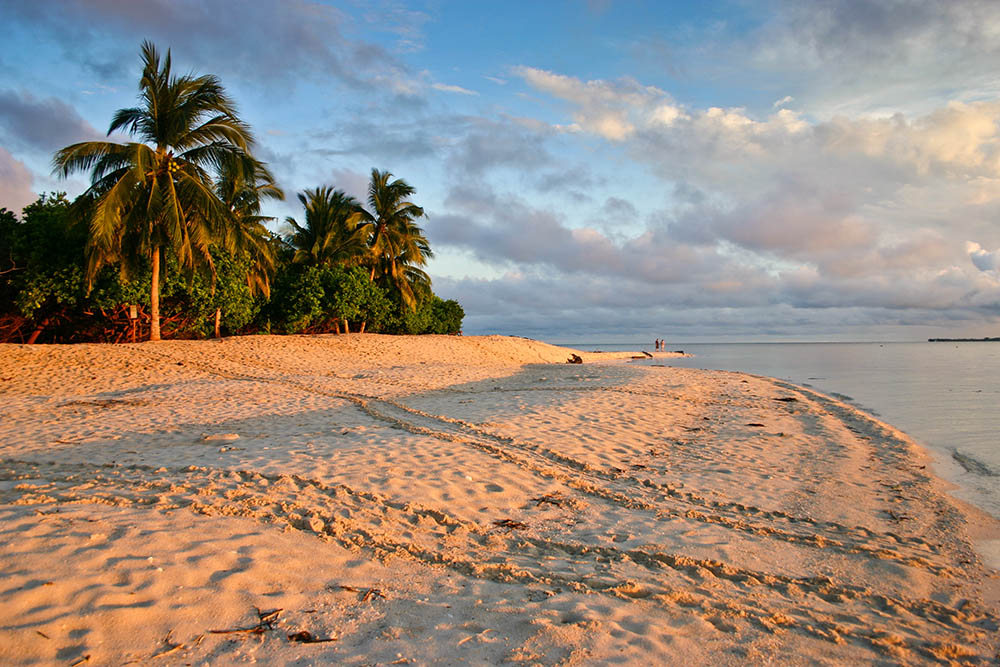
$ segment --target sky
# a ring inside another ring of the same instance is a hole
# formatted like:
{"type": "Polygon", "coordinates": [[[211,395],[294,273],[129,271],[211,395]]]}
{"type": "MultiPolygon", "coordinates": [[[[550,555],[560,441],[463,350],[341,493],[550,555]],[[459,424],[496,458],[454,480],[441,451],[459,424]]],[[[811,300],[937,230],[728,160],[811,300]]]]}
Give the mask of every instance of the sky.
{"type": "Polygon", "coordinates": [[[465,332],[521,335],[556,342],[862,340],[916,340],[941,336],[1000,336],[1000,3],[990,0],[824,0],[740,0],[705,3],[601,0],[562,2],[219,0],[0,0],[0,205],[16,212],[43,192],[83,193],[89,183],[85,172],[59,180],[51,171],[52,152],[68,144],[104,137],[115,110],[136,104],[142,40],[171,50],[175,72],[217,75],[258,137],[256,155],[268,163],[288,197],[265,210],[280,233],[286,216],[303,217],[295,193],[329,184],[363,199],[371,168],[390,171],[416,188],[415,202],[425,208],[424,228],[435,254],[428,267],[436,294],[458,300],[466,311],[465,332]]]}

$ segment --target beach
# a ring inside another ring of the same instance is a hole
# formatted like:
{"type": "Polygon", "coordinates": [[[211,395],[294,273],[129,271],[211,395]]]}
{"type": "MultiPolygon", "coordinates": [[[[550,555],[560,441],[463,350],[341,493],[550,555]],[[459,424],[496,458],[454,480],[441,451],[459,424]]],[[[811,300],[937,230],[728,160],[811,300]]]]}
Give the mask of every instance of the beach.
{"type": "Polygon", "coordinates": [[[898,430],[833,397],[783,381],[731,372],[666,367],[670,352],[636,365],[628,352],[593,353],[503,336],[400,336],[354,335],[262,336],[122,345],[0,346],[0,613],[0,664],[205,664],[717,664],[996,663],[1000,649],[1000,576],[974,545],[1000,536],[995,519],[951,497],[923,450],[898,430]]]}

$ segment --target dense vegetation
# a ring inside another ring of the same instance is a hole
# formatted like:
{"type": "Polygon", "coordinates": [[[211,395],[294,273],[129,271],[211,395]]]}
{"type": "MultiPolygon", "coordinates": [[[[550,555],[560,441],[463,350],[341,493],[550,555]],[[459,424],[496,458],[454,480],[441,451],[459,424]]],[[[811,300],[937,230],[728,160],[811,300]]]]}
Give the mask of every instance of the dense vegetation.
{"type": "Polygon", "coordinates": [[[372,170],[366,206],[334,187],[322,186],[297,195],[305,211],[301,222],[288,217],[285,237],[270,232],[260,211],[264,200],[285,198],[266,165],[254,158],[254,137],[214,76],[172,76],[170,52],[162,62],[153,44],[144,43],[139,106],[117,111],[107,132],[124,131],[139,141],[119,144],[105,141],[74,144],[55,153],[54,166],[60,175],[89,170],[92,186],[72,203],[61,194],[44,195],[23,210],[21,217],[0,207],[0,342],[117,341],[246,333],[386,332],[391,333],[459,333],[464,313],[458,303],[435,296],[423,267],[433,252],[418,223],[424,211],[410,200],[416,189],[386,171],[372,170]]]}

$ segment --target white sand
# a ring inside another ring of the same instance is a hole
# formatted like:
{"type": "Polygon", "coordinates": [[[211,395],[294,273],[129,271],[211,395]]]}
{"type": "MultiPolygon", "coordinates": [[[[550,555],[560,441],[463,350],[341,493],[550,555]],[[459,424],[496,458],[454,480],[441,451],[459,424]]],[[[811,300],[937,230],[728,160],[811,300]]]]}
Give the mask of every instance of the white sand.
{"type": "Polygon", "coordinates": [[[245,338],[114,346],[0,346],[0,664],[456,664],[710,664],[995,661],[999,650],[998,579],[971,547],[971,537],[997,538],[994,522],[950,499],[927,470],[927,459],[903,434],[833,399],[770,379],[626,363],[627,354],[591,355],[519,338],[347,336],[245,338]],[[288,638],[303,631],[331,642],[301,643],[288,638]],[[574,351],[587,363],[564,363],[574,351]]]}

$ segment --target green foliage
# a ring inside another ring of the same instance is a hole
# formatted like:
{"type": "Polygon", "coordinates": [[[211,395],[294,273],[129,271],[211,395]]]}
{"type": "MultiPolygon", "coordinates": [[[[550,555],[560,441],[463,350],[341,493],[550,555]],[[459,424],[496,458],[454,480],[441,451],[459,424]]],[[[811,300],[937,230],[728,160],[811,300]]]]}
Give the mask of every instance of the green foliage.
{"type": "Polygon", "coordinates": [[[0,315],[12,309],[13,301],[17,294],[16,280],[20,272],[24,269],[22,260],[15,252],[15,244],[20,225],[15,214],[5,208],[0,208],[0,315]]]}
{"type": "Polygon", "coordinates": [[[429,328],[429,333],[444,334],[456,334],[461,332],[463,319],[465,314],[463,309],[457,301],[453,300],[443,300],[435,295],[432,301],[432,322],[429,328]]]}
{"type": "Polygon", "coordinates": [[[324,292],[320,278],[320,271],[318,267],[290,266],[278,273],[271,294],[271,298],[266,313],[266,322],[262,325],[269,329],[273,328],[282,333],[300,333],[321,316],[321,308],[324,292]]]}
{"type": "Polygon", "coordinates": [[[6,237],[1,244],[7,248],[9,261],[16,270],[7,275],[12,286],[12,304],[19,313],[29,318],[40,319],[49,318],[63,310],[78,306],[84,296],[83,269],[83,251],[85,236],[72,226],[69,214],[70,205],[63,192],[40,196],[38,200],[24,208],[21,222],[11,222],[10,216],[5,216],[4,233],[6,237]]]}
{"type": "Polygon", "coordinates": [[[401,334],[420,334],[428,332],[431,326],[433,314],[430,299],[420,299],[410,308],[405,307],[397,297],[396,301],[398,317],[398,324],[395,331],[401,334]]]}
{"type": "MultiPolygon", "coordinates": [[[[213,335],[216,309],[220,309],[223,333],[258,331],[292,333],[342,331],[348,322],[355,333],[364,322],[366,331],[410,334],[459,332],[464,314],[457,302],[440,300],[426,285],[417,284],[415,305],[408,308],[394,283],[388,280],[372,281],[367,269],[357,266],[310,266],[292,263],[292,250],[273,237],[269,254],[275,258],[276,272],[270,299],[252,289],[248,277],[259,259],[248,252],[231,253],[214,246],[210,251],[216,275],[186,273],[177,255],[169,252],[164,257],[165,270],[160,293],[165,332],[175,337],[205,337],[213,335]]],[[[130,340],[131,323],[127,318],[128,304],[137,305],[142,316],[139,334],[143,334],[150,303],[150,275],[148,267],[132,280],[125,280],[115,266],[106,266],[94,277],[88,292],[85,261],[85,232],[74,222],[73,209],[62,194],[45,195],[25,209],[23,221],[8,211],[0,210],[0,250],[7,258],[0,278],[5,300],[0,303],[0,314],[24,317],[29,329],[21,334],[22,341],[35,327],[42,331],[40,341],[105,340],[130,340]]]]}
{"type": "Polygon", "coordinates": [[[382,289],[371,281],[363,269],[356,267],[349,269],[336,267],[323,270],[323,276],[325,295],[323,302],[323,310],[326,315],[344,322],[365,322],[367,331],[378,331],[384,323],[391,309],[391,303],[382,289]]]}
{"type": "Polygon", "coordinates": [[[57,311],[78,306],[84,295],[83,273],[80,267],[69,266],[50,270],[34,270],[26,274],[15,300],[16,309],[27,318],[36,319],[45,319],[57,311]]]}
{"type": "MultiPolygon", "coordinates": [[[[31,327],[43,329],[42,340],[78,340],[107,339],[108,335],[119,337],[131,329],[126,312],[129,304],[136,305],[145,313],[150,305],[150,276],[148,267],[133,280],[124,280],[116,267],[106,266],[93,278],[89,290],[85,270],[85,234],[73,219],[73,209],[62,194],[44,195],[25,209],[22,221],[6,211],[0,212],[0,249],[6,251],[11,270],[1,275],[4,299],[0,306],[0,314],[15,314],[25,318],[31,327]]],[[[213,334],[216,308],[221,309],[223,327],[228,333],[241,330],[253,321],[261,307],[261,301],[254,297],[247,277],[255,260],[249,253],[237,255],[213,247],[211,254],[215,270],[215,280],[204,274],[185,276],[177,256],[169,252],[166,257],[166,278],[162,287],[163,313],[174,334],[185,337],[213,334]]]]}
{"type": "MultiPolygon", "coordinates": [[[[249,256],[239,257],[217,250],[213,255],[215,260],[216,274],[215,288],[209,303],[213,313],[216,308],[221,309],[221,315],[224,331],[232,333],[242,329],[253,321],[260,309],[262,300],[255,298],[247,276],[251,273],[255,260],[249,256]]],[[[211,327],[214,331],[214,318],[211,327]]]]}
{"type": "Polygon", "coordinates": [[[379,286],[371,282],[363,269],[356,267],[348,269],[338,267],[293,265],[278,275],[268,310],[269,324],[287,333],[301,333],[306,331],[325,332],[334,331],[338,325],[349,324],[355,332],[363,321],[367,331],[378,331],[383,327],[391,311],[392,303],[379,286]]]}
{"type": "MultiPolygon", "coordinates": [[[[175,334],[184,337],[208,337],[213,335],[216,310],[220,309],[222,326],[225,333],[232,333],[242,329],[254,319],[260,309],[260,301],[254,297],[247,279],[248,271],[252,260],[248,257],[237,257],[213,247],[212,256],[215,267],[215,281],[203,274],[187,276],[181,271],[177,257],[169,256],[167,262],[167,277],[161,286],[162,310],[167,321],[175,324],[175,334]]],[[[144,284],[148,291],[148,280],[144,284]]]]}
{"type": "Polygon", "coordinates": [[[394,308],[386,324],[387,331],[399,334],[458,334],[461,330],[464,311],[455,300],[444,301],[432,293],[427,292],[410,308],[403,305],[398,294],[393,295],[394,308]]]}

